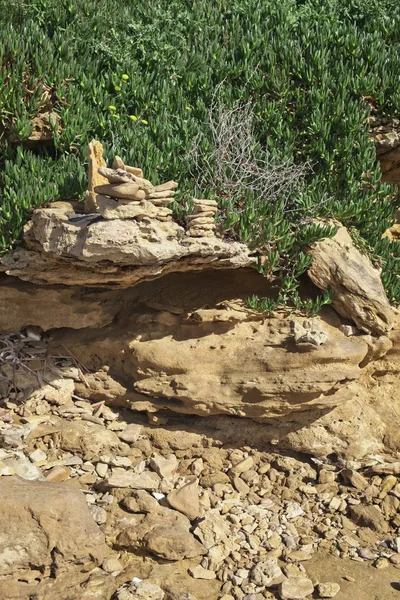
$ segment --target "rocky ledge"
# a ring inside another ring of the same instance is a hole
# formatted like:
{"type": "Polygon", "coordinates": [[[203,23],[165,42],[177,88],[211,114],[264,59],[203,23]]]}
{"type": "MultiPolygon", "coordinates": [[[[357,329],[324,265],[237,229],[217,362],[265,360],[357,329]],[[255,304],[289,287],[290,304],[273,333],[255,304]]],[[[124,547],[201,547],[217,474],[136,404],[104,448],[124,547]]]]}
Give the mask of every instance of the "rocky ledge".
{"type": "Polygon", "coordinates": [[[36,210],[26,228],[24,238],[25,246],[2,258],[0,268],[8,274],[38,284],[56,284],[93,287],[127,287],[174,272],[198,271],[205,269],[230,269],[249,266],[252,262],[248,248],[243,244],[223,240],[214,236],[194,237],[186,235],[184,228],[173,221],[165,222],[145,215],[146,209],[144,200],[140,218],[107,219],[98,214],[90,215],[75,214],[73,205],[66,203],[55,203],[51,208],[36,210]]]}

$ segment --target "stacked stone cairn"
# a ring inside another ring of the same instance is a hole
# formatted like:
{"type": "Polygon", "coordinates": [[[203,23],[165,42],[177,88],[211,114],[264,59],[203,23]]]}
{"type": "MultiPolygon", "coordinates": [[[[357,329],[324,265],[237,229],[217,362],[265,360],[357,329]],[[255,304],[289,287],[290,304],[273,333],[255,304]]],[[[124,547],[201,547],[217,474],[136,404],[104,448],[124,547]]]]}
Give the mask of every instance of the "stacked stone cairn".
{"type": "MultiPolygon", "coordinates": [[[[143,171],[139,168],[126,165],[119,156],[115,156],[112,168],[108,168],[103,157],[103,146],[99,141],[93,140],[89,143],[88,152],[88,189],[85,202],[85,212],[91,214],[100,214],[105,220],[118,219],[134,219],[138,221],[146,219],[156,219],[160,221],[173,221],[172,210],[167,206],[174,201],[175,191],[178,186],[177,182],[171,181],[155,186],[148,180],[143,177],[143,171]]],[[[193,214],[187,216],[188,230],[185,234],[189,237],[215,237],[215,227],[214,217],[218,210],[217,202],[213,200],[193,199],[194,210],[193,214]]]]}
{"type": "Polygon", "coordinates": [[[138,220],[145,217],[154,218],[161,221],[172,221],[172,211],[167,207],[173,200],[178,183],[172,181],[156,186],[143,177],[141,169],[124,165],[121,159],[117,155],[113,163],[113,168],[99,167],[97,172],[109,182],[95,187],[96,201],[99,211],[105,218],[113,218],[112,211],[115,218],[134,218],[138,220]]]}
{"type": "Polygon", "coordinates": [[[189,228],[186,234],[190,237],[214,237],[216,226],[214,217],[218,210],[218,205],[216,201],[203,199],[193,199],[194,212],[186,217],[189,228]]]}

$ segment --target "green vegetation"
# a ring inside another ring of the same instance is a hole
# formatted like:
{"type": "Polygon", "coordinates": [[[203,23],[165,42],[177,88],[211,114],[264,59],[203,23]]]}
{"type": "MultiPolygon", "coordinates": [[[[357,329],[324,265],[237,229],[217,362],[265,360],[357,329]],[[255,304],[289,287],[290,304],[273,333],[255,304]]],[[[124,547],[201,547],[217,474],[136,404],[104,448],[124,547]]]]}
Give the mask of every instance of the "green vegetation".
{"type": "Polygon", "coordinates": [[[397,203],[395,188],[381,183],[373,144],[369,141],[367,119],[371,105],[392,116],[400,111],[400,4],[395,0],[249,0],[154,0],[116,4],[110,0],[2,0],[0,18],[0,116],[1,146],[0,251],[8,251],[17,240],[31,209],[53,200],[81,198],[86,187],[86,154],[88,141],[94,137],[103,141],[107,158],[115,154],[144,169],[145,176],[157,183],[172,178],[180,181],[181,203],[192,193],[218,196],[222,207],[221,222],[231,235],[247,241],[259,256],[260,269],[280,290],[279,301],[299,303],[297,292],[299,278],[307,267],[306,244],[332,232],[310,225],[310,217],[335,217],[351,229],[382,267],[382,278],[391,302],[400,302],[400,246],[380,237],[391,224],[397,203]],[[300,168],[290,187],[272,188],[272,196],[262,197],[248,187],[224,188],[227,178],[205,181],[201,175],[212,162],[215,146],[209,118],[217,87],[219,105],[227,110],[251,105],[253,134],[250,154],[258,168],[300,168]],[[32,118],[49,107],[60,115],[61,132],[55,131],[55,147],[38,151],[7,141],[10,131],[22,142],[30,135],[32,118]]]}

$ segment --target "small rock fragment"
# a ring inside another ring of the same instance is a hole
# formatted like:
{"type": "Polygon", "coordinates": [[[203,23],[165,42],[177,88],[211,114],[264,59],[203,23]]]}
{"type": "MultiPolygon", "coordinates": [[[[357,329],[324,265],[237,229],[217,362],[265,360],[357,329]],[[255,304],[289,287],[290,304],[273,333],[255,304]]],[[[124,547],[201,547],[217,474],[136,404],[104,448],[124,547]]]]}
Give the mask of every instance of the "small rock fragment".
{"type": "Polygon", "coordinates": [[[337,595],[340,590],[340,586],[338,583],[334,582],[327,582],[325,583],[320,583],[317,587],[317,591],[320,598],[333,598],[337,595]]]}
{"type": "Polygon", "coordinates": [[[208,570],[204,568],[200,565],[197,566],[192,568],[188,570],[191,576],[196,579],[202,579],[211,580],[216,578],[216,575],[214,571],[208,570]]]}

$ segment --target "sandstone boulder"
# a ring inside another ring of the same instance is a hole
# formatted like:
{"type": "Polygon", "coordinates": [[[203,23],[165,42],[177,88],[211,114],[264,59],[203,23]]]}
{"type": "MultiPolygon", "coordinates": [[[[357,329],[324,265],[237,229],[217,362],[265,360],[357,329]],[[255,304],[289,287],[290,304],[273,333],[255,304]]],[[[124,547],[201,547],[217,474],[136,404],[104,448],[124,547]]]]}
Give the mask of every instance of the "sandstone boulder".
{"type": "Polygon", "coordinates": [[[48,598],[47,593],[62,600],[77,600],[85,595],[74,587],[88,579],[91,570],[101,563],[109,553],[104,537],[89,512],[84,496],[80,491],[61,484],[38,481],[25,481],[15,477],[2,477],[0,481],[0,499],[1,507],[0,516],[0,596],[3,598],[24,600],[29,597],[48,598]],[[32,569],[36,575],[36,581],[32,576],[32,569]],[[70,583],[65,583],[67,574],[70,583]]]}
{"type": "Polygon", "coordinates": [[[368,257],[356,248],[346,228],[340,227],[335,236],[315,243],[311,251],[314,260],[308,271],[308,275],[315,285],[325,291],[330,287],[333,293],[333,306],[340,315],[355,322],[358,328],[374,335],[381,335],[387,333],[394,325],[394,314],[384,291],[379,272],[372,265],[368,257]]]}

